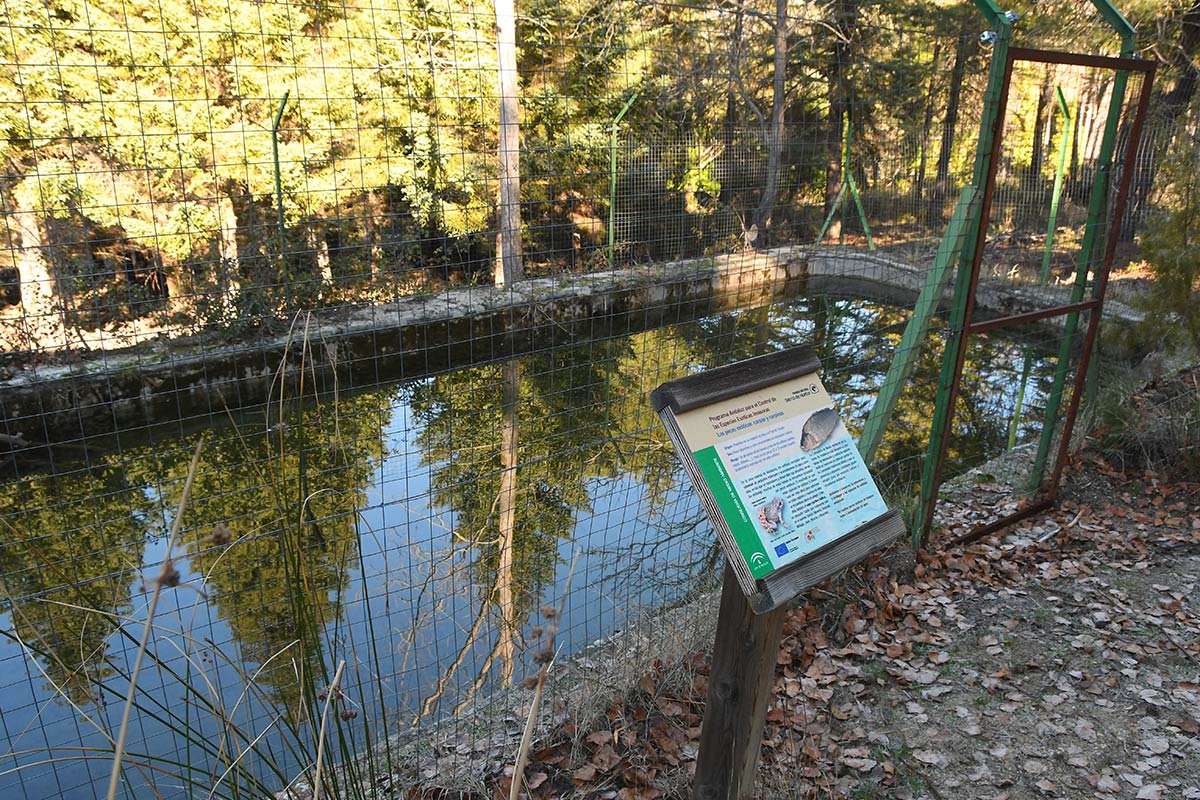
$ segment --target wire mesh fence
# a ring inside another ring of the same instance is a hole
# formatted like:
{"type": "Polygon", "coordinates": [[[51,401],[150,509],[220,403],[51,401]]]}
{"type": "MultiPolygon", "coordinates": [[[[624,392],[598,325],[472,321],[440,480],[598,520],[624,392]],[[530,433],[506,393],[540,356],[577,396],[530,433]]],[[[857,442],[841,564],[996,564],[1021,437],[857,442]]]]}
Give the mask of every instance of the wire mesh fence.
{"type": "MultiPolygon", "coordinates": [[[[973,298],[960,308],[963,348],[977,347],[976,338],[1007,329],[1010,336],[1025,338],[1036,331],[1030,324],[1039,320],[1053,330],[1053,380],[1030,380],[1036,347],[1026,344],[1020,380],[1014,389],[1008,439],[994,444],[983,472],[959,476],[955,493],[941,488],[941,462],[922,479],[933,483],[922,491],[922,517],[931,519],[934,492],[957,495],[940,516],[960,541],[988,532],[1047,506],[1054,497],[1080,403],[1095,339],[1130,187],[1138,168],[1138,144],[1149,92],[1148,76],[1109,60],[1017,49],[1009,51],[983,200],[984,223],[967,293],[973,298]],[[977,319],[972,312],[973,299],[1004,288],[1023,296],[1022,308],[1010,309],[992,321],[977,319]],[[1069,153],[1076,163],[1091,153],[1096,166],[1076,199],[1064,194],[1069,153]],[[1098,127],[1090,132],[1082,114],[1073,112],[1097,86],[1110,88],[1110,99],[1087,115],[1098,127]],[[1040,217],[1043,204],[1049,208],[1044,235],[1028,234],[1029,223],[1040,217]],[[1042,203],[1042,173],[1053,163],[1053,187],[1042,203]],[[1042,112],[1057,98],[1058,138],[1054,142],[1054,117],[1042,112]],[[1036,407],[1040,420],[1026,426],[1021,416],[1036,407]],[[984,485],[992,502],[980,502],[984,485]]],[[[955,367],[948,402],[938,404],[954,414],[954,391],[965,367],[955,367]]],[[[1137,321],[1137,312],[1124,308],[1125,323],[1137,321]]],[[[936,431],[934,441],[953,433],[936,431]]]]}
{"type": "MultiPolygon", "coordinates": [[[[560,650],[545,725],[595,714],[656,659],[673,664],[706,644],[719,553],[645,396],[667,379],[803,342],[816,347],[828,387],[853,430],[861,429],[972,167],[989,56],[970,9],[892,14],[843,1],[824,7],[651,3],[526,3],[519,18],[521,279],[495,285],[500,257],[499,60],[493,7],[458,1],[344,5],[271,2],[41,4],[4,0],[0,52],[3,252],[0,256],[0,602],[3,756],[0,787],[24,797],[102,797],[128,688],[139,677],[123,775],[129,796],[262,796],[312,778],[320,742],[340,765],[326,775],[345,796],[420,782],[472,787],[512,758],[528,693],[518,685],[544,658],[549,627],[560,650]]],[[[1053,336],[1033,331],[980,341],[968,356],[963,415],[949,452],[961,474],[1030,433],[1054,369],[1053,336]]],[[[1067,132],[1036,75],[1017,118],[1029,131],[999,188],[993,236],[1041,243],[1056,180],[1048,155],[1067,132]]],[[[910,507],[921,475],[944,340],[934,325],[876,455],[875,472],[891,503],[910,507]]],[[[1069,228],[1096,153],[1077,143],[1068,164],[1062,217],[1069,228]]],[[[1070,99],[1075,143],[1089,141],[1104,91],[1084,81],[1070,99]]],[[[1148,171],[1172,133],[1163,130],[1140,150],[1148,171]]],[[[999,276],[996,307],[1012,300],[1012,281],[999,276]]]]}

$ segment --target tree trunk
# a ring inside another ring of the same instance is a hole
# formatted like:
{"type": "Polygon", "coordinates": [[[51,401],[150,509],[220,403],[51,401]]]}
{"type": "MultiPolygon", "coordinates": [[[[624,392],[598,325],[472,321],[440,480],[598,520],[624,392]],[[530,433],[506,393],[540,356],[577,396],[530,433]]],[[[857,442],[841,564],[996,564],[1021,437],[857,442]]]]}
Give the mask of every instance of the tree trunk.
{"type": "Polygon", "coordinates": [[[494,281],[497,286],[507,285],[524,278],[521,248],[519,118],[516,28],[514,0],[496,0],[495,7],[497,34],[499,96],[499,172],[497,257],[494,269],[494,281]]]}
{"type": "Polygon", "coordinates": [[[501,482],[497,502],[499,537],[499,549],[496,586],[496,599],[501,615],[498,646],[498,653],[501,658],[501,686],[508,686],[512,684],[515,641],[516,607],[512,588],[513,558],[515,535],[518,450],[518,428],[517,419],[520,373],[518,360],[510,360],[504,364],[502,374],[501,482]]]}
{"type": "Polygon", "coordinates": [[[920,153],[917,176],[914,187],[914,198],[921,209],[925,208],[923,203],[926,177],[929,139],[932,127],[933,109],[935,101],[935,81],[940,57],[941,43],[936,41],[933,51],[923,120],[919,144],[920,148],[920,153]]]}
{"type": "MultiPolygon", "coordinates": [[[[1173,81],[1163,80],[1151,101],[1151,107],[1156,109],[1163,130],[1172,128],[1188,109],[1196,93],[1200,75],[1195,63],[1200,51],[1200,0],[1195,0],[1183,17],[1178,40],[1178,45],[1167,62],[1173,81]]],[[[1127,168],[1135,168],[1125,221],[1120,230],[1120,238],[1125,241],[1132,240],[1149,199],[1157,174],[1157,159],[1150,158],[1141,170],[1133,153],[1126,161],[1127,168]]],[[[1120,159],[1124,153],[1118,153],[1120,159]]]]}
{"type": "Polygon", "coordinates": [[[961,91],[967,63],[971,54],[972,39],[970,33],[970,17],[965,19],[956,46],[953,64],[951,68],[946,113],[943,121],[941,143],[935,180],[939,196],[943,197],[949,190],[949,170],[954,142],[961,97],[961,91]]]}
{"type": "Polygon", "coordinates": [[[1052,123],[1052,118],[1055,113],[1052,96],[1053,92],[1052,67],[1048,66],[1044,75],[1039,94],[1032,140],[1032,148],[1030,170],[1030,182],[1033,187],[1041,184],[1041,175],[1045,162],[1047,121],[1052,123]]]}
{"type": "MultiPolygon", "coordinates": [[[[827,129],[827,164],[825,194],[823,210],[826,217],[833,208],[845,178],[842,174],[842,162],[844,127],[847,123],[847,116],[850,112],[844,73],[854,57],[852,43],[857,23],[858,9],[857,0],[836,0],[833,5],[834,15],[833,26],[835,37],[831,63],[828,70],[829,100],[829,113],[827,129]]],[[[827,233],[831,237],[840,237],[842,220],[835,218],[827,233]]]]}
{"type": "MultiPolygon", "coordinates": [[[[841,159],[845,106],[839,91],[831,89],[828,133],[826,186],[823,207],[823,215],[828,216],[833,210],[834,205],[838,200],[842,182],[841,159]]],[[[831,238],[837,238],[841,235],[842,219],[838,216],[833,218],[827,233],[831,238]]]]}
{"type": "Polygon", "coordinates": [[[1031,223],[1041,217],[1044,195],[1042,174],[1045,163],[1047,122],[1052,123],[1049,127],[1053,131],[1052,120],[1056,110],[1052,99],[1053,83],[1052,66],[1047,66],[1040,88],[1035,115],[1035,122],[1032,137],[1031,163],[1023,181],[1025,200],[1019,203],[1017,211],[1018,222],[1031,223]]]}
{"type": "Polygon", "coordinates": [[[310,225],[310,236],[314,241],[316,266],[319,279],[319,288],[327,288],[333,285],[333,277],[330,252],[327,238],[321,230],[313,231],[310,225]]]}
{"type": "Polygon", "coordinates": [[[753,226],[756,231],[755,244],[760,247],[765,245],[781,183],[786,96],[788,29],[787,0],[777,0],[774,27],[774,49],[772,106],[767,135],[768,153],[766,183],[753,217],[753,226]]]}
{"type": "Polygon", "coordinates": [[[377,287],[381,282],[382,276],[384,252],[382,244],[383,235],[382,230],[382,222],[385,211],[384,204],[380,202],[378,195],[375,190],[369,190],[361,197],[362,211],[361,225],[360,229],[362,240],[367,243],[367,255],[371,287],[377,287]]]}
{"type": "Polygon", "coordinates": [[[1076,203],[1087,204],[1095,175],[1095,160],[1098,154],[1099,134],[1103,126],[1097,122],[1105,117],[1103,105],[1112,81],[1102,75],[1092,72],[1081,95],[1075,122],[1075,133],[1072,151],[1072,164],[1067,182],[1069,196],[1076,203]]]}
{"type": "Polygon", "coordinates": [[[1168,62],[1174,80],[1169,89],[1165,87],[1165,82],[1157,93],[1157,102],[1152,102],[1168,120],[1173,121],[1179,118],[1188,107],[1197,90],[1199,76],[1195,63],[1197,55],[1200,55],[1200,0],[1195,0],[1183,17],[1177,47],[1168,62]]]}
{"type": "Polygon", "coordinates": [[[721,130],[721,141],[723,149],[727,156],[730,152],[736,139],[739,123],[736,93],[730,88],[726,95],[726,105],[721,130]]]}
{"type": "Polygon", "coordinates": [[[1103,80],[1098,90],[1095,101],[1092,105],[1089,115],[1088,131],[1083,156],[1087,162],[1094,162],[1098,157],[1102,139],[1101,135],[1106,121],[1106,115],[1103,110],[1104,103],[1112,84],[1111,80],[1103,80]]]}
{"type": "MultiPolygon", "coordinates": [[[[769,124],[753,99],[747,92],[743,79],[741,66],[745,12],[745,0],[737,0],[732,38],[732,54],[730,62],[730,80],[727,89],[727,100],[724,131],[727,163],[733,168],[740,164],[740,159],[734,157],[730,149],[735,138],[735,126],[740,118],[738,111],[738,100],[745,104],[755,117],[764,141],[770,137],[769,124]]],[[[751,211],[748,218],[741,215],[741,209],[746,208],[744,181],[734,181],[727,177],[722,180],[721,200],[736,209],[742,230],[743,242],[746,246],[754,245],[758,232],[751,211]]]]}
{"type": "Polygon", "coordinates": [[[44,253],[41,223],[37,212],[22,209],[15,200],[10,218],[13,227],[10,231],[10,242],[16,250],[15,258],[19,281],[21,313],[25,343],[31,349],[46,352],[56,350],[66,346],[66,332],[60,299],[56,290],[55,280],[44,253]]]}
{"type": "MultiPolygon", "coordinates": [[[[494,283],[499,286],[509,285],[523,278],[521,242],[519,155],[519,117],[515,14],[514,0],[495,0],[497,35],[500,113],[499,118],[499,178],[497,256],[494,269],[494,283]]],[[[516,610],[512,589],[513,552],[514,548],[518,443],[517,410],[519,399],[519,363],[514,359],[503,366],[502,406],[501,479],[498,502],[499,526],[499,551],[497,581],[497,601],[501,614],[498,649],[502,661],[501,686],[508,686],[512,683],[515,646],[514,637],[516,610]]]]}
{"type": "Polygon", "coordinates": [[[166,289],[167,306],[171,313],[176,314],[186,313],[191,310],[194,299],[191,289],[184,280],[179,264],[171,263],[163,263],[163,270],[166,289]]]}
{"type": "MultiPolygon", "coordinates": [[[[735,201],[735,185],[740,189],[740,180],[734,178],[736,166],[738,162],[734,152],[740,122],[737,97],[734,87],[730,85],[726,94],[726,106],[721,128],[721,148],[720,163],[726,167],[719,171],[718,179],[720,183],[719,201],[727,207],[737,207],[741,205],[735,201]]],[[[740,37],[740,32],[735,29],[735,36],[740,37]]]]}
{"type": "Polygon", "coordinates": [[[1083,97],[1081,96],[1077,103],[1076,111],[1073,121],[1073,129],[1071,141],[1071,149],[1069,173],[1072,179],[1077,174],[1080,161],[1080,146],[1081,122],[1084,106],[1083,97]]]}
{"type": "Polygon", "coordinates": [[[216,210],[219,228],[218,249],[218,259],[213,269],[212,282],[217,294],[216,301],[221,319],[234,312],[237,296],[240,291],[241,261],[238,240],[238,221],[233,202],[229,196],[223,195],[218,199],[216,210]]]}

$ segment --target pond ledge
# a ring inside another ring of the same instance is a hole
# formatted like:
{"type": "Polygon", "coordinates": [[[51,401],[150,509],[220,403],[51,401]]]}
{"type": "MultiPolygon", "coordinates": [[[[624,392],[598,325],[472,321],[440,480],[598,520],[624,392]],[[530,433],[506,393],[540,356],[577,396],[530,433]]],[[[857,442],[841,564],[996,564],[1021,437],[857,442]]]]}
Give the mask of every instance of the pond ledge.
{"type": "MultiPolygon", "coordinates": [[[[30,367],[0,382],[0,449],[78,437],[90,433],[257,404],[297,381],[302,367],[319,389],[332,387],[332,378],[349,379],[351,386],[412,379],[447,369],[509,358],[540,350],[619,336],[731,310],[758,307],[786,297],[829,294],[903,305],[913,303],[928,271],[878,254],[841,248],[792,246],[775,249],[661,263],[582,275],[571,274],[527,280],[508,287],[466,287],[359,308],[318,309],[296,315],[288,333],[231,344],[163,342],[136,351],[95,353],[71,364],[30,367]]],[[[983,285],[978,292],[977,310],[995,317],[1037,308],[1033,289],[983,285]]],[[[1132,320],[1140,316],[1130,308],[1109,302],[1106,314],[1132,320]]],[[[1049,291],[1068,295],[1069,287],[1036,287],[1043,304],[1049,291]]]]}

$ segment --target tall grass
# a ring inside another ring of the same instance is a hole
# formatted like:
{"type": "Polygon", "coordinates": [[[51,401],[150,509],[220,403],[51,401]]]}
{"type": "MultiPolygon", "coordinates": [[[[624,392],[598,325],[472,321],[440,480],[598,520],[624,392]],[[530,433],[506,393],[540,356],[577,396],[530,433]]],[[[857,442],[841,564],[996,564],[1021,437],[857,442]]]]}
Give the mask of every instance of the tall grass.
{"type": "MultiPolygon", "coordinates": [[[[130,667],[110,657],[102,670],[88,675],[96,710],[89,709],[38,665],[38,660],[72,672],[34,624],[0,632],[21,647],[58,699],[70,708],[79,726],[97,732],[102,745],[49,745],[6,754],[15,765],[0,770],[0,777],[31,768],[108,761],[112,764],[104,797],[183,797],[244,799],[277,796],[365,798],[382,771],[392,774],[391,754],[376,753],[372,745],[387,738],[372,729],[372,713],[359,713],[358,698],[377,697],[382,725],[387,723],[377,638],[368,614],[369,643],[361,647],[324,634],[325,625],[308,590],[289,591],[288,627],[296,637],[248,668],[235,644],[212,642],[201,626],[209,578],[228,553],[245,543],[230,539],[227,527],[219,524],[207,544],[227,547],[202,577],[183,583],[176,554],[187,516],[204,442],[196,446],[172,520],[158,577],[145,583],[151,591],[142,614],[75,608],[102,616],[132,657],[130,667]],[[195,596],[190,624],[167,624],[160,619],[159,600],[170,592],[190,592],[195,596]],[[299,699],[292,706],[275,696],[263,677],[282,668],[292,672],[299,699]],[[172,743],[131,741],[134,727],[162,732],[172,743]],[[108,709],[120,709],[119,722],[113,726],[108,709]],[[143,676],[154,672],[153,686],[144,686],[143,676]]],[[[340,489],[320,484],[327,477],[312,469],[307,457],[304,425],[296,425],[293,437],[284,437],[284,419],[291,404],[289,385],[302,400],[308,390],[319,403],[307,324],[302,332],[300,365],[292,367],[284,359],[276,370],[272,404],[280,424],[274,463],[262,466],[265,471],[299,468],[289,476],[262,474],[263,484],[275,487],[273,515],[279,526],[267,535],[277,540],[285,580],[302,587],[305,579],[306,542],[323,542],[322,521],[312,510],[313,498],[340,489]],[[295,496],[281,487],[296,486],[295,496]]],[[[7,603],[15,616],[23,611],[10,595],[7,603]]],[[[369,603],[370,582],[363,582],[364,602],[369,603]]],[[[356,537],[359,524],[356,509],[351,509],[356,537]]],[[[347,562],[351,554],[339,550],[336,557],[347,562]]],[[[246,443],[235,425],[235,438],[246,443]]],[[[336,385],[331,412],[336,413],[336,385]]]]}
{"type": "Polygon", "coordinates": [[[114,743],[113,763],[107,793],[107,800],[115,800],[121,779],[123,759],[134,702],[136,697],[138,680],[149,642],[158,602],[165,587],[173,588],[179,585],[179,573],[173,561],[173,553],[178,541],[180,528],[190,495],[205,438],[201,435],[189,466],[180,501],[172,524],[160,573],[154,584],[141,639],[135,657],[118,735],[114,743]]]}

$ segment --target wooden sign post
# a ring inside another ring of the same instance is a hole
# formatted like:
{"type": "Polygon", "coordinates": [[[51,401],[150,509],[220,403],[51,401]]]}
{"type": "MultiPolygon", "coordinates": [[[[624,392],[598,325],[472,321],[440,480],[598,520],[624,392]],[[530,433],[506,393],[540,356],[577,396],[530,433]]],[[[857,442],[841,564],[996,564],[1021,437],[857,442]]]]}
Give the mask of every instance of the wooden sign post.
{"type": "Polygon", "coordinates": [[[768,704],[772,689],[786,605],[760,615],[754,613],[731,568],[726,565],[706,702],[692,793],[696,800],[739,800],[752,797],[768,704]]]}
{"type": "Polygon", "coordinates": [[[738,800],[751,797],[787,603],[809,588],[904,534],[901,515],[888,509],[818,377],[819,362],[809,349],[800,347],[761,356],[663,384],[650,397],[702,501],[727,557],[693,792],[696,800],[738,800]]]}

